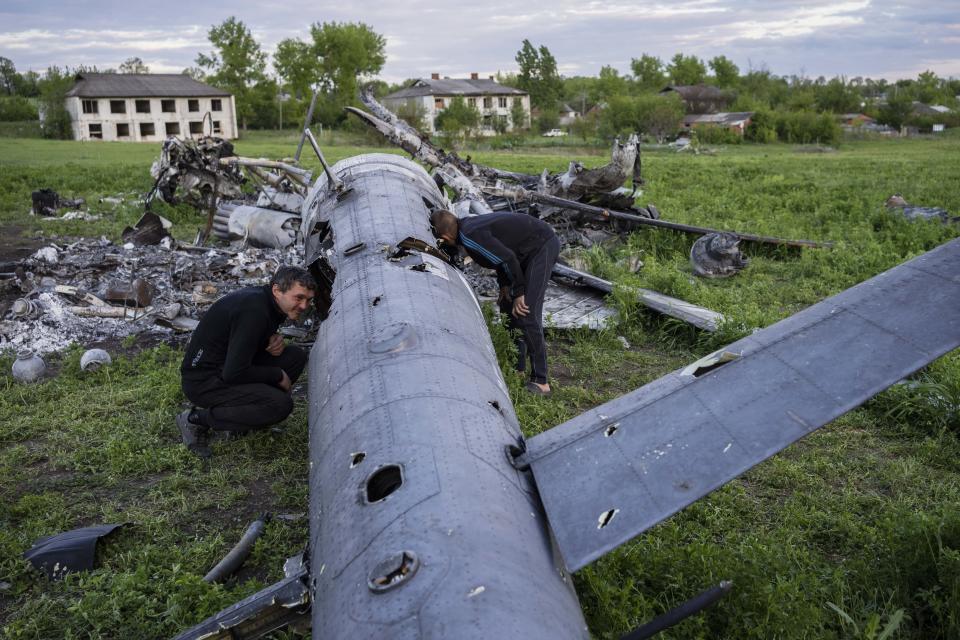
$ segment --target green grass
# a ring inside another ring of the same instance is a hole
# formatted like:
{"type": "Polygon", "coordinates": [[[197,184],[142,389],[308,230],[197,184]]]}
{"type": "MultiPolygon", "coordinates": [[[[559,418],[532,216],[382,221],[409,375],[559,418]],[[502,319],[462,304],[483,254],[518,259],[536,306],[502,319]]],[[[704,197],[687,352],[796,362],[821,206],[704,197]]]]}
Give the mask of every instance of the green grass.
{"type": "MultiPolygon", "coordinates": [[[[200,578],[261,511],[300,513],[307,511],[306,408],[301,401],[282,435],[263,434],[218,446],[208,469],[183,449],[171,424],[180,404],[177,349],[164,346],[125,356],[93,375],[80,372],[78,348],[54,361],[58,376],[35,386],[19,386],[9,377],[10,355],[0,356],[0,579],[13,585],[0,593],[0,636],[14,638],[167,637],[281,576],[282,559],[299,551],[306,540],[307,520],[273,521],[239,576],[224,586],[205,585],[200,578]],[[109,539],[97,570],[48,584],[20,556],[38,536],[101,522],[135,522],[109,539]]],[[[960,353],[954,352],[931,366],[914,383],[895,387],[576,574],[575,582],[594,637],[616,638],[723,578],[734,580],[734,592],[714,608],[661,635],[666,638],[879,638],[886,628],[897,638],[960,638],[960,353]]],[[[747,246],[751,266],[733,279],[710,281],[694,278],[688,260],[691,236],[642,228],[616,249],[587,252],[592,270],[623,285],[613,297],[623,320],[605,332],[555,332],[549,336],[555,395],[548,399],[529,397],[511,366],[510,339],[498,324],[490,328],[524,431],[531,436],[656,378],[708,352],[959,235],[960,228],[902,221],[881,209],[885,197],[899,191],[910,201],[960,212],[960,184],[955,173],[960,141],[955,135],[933,140],[848,143],[832,153],[806,153],[791,145],[740,146],[697,157],[660,149],[644,151],[645,203],[655,203],[665,219],[767,235],[834,241],[834,249],[790,251],[747,246]],[[729,321],[716,336],[649,313],[633,301],[626,286],[649,287],[723,312],[729,321]],[[640,255],[645,266],[635,275],[623,266],[626,255],[640,255]]],[[[102,196],[146,192],[157,144],[85,143],[0,138],[0,236],[105,235],[113,239],[141,213],[136,202],[113,208],[96,202],[102,196]],[[32,190],[42,187],[85,198],[105,218],[96,222],[43,222],[26,215],[32,190]]],[[[509,153],[474,150],[475,160],[515,171],[563,170],[573,157],[592,167],[605,163],[607,150],[530,148],[509,153]]],[[[243,156],[292,156],[297,135],[257,133],[236,143],[243,156]]],[[[166,209],[180,237],[190,237],[202,220],[186,208],[166,209]]],[[[329,161],[384,147],[336,146],[322,139],[329,161]]]]}

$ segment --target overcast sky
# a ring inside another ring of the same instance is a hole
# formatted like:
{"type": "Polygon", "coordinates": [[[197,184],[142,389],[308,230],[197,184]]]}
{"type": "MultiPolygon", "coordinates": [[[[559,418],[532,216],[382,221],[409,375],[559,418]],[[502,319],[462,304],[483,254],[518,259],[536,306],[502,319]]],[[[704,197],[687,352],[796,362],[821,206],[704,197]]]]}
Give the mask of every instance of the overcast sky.
{"type": "Polygon", "coordinates": [[[678,2],[561,0],[486,0],[443,2],[436,0],[326,2],[235,0],[231,3],[129,0],[125,3],[99,1],[1,0],[0,5],[0,55],[12,59],[19,71],[43,71],[48,65],[116,67],[127,58],[140,56],[153,72],[179,72],[193,64],[198,52],[209,50],[207,30],[233,14],[245,23],[268,54],[279,40],[290,37],[307,38],[311,22],[363,22],[386,38],[387,61],[379,77],[391,82],[438,73],[451,77],[516,71],[515,56],[524,38],[551,49],[563,75],[596,75],[603,64],[630,73],[630,60],[646,53],[667,61],[678,52],[708,60],[720,54],[732,59],[742,70],[765,69],[776,75],[914,78],[927,68],[942,77],[960,77],[960,0],[893,1],[889,0],[806,0],[802,2],[770,0],[682,0],[678,2]]]}

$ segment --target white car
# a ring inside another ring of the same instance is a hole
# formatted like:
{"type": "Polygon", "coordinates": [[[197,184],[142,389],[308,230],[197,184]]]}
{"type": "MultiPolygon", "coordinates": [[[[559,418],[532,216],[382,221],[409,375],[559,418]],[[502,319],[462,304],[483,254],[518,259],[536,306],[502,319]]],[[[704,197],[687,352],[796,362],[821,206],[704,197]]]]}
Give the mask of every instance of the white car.
{"type": "Polygon", "coordinates": [[[544,133],[542,137],[557,137],[566,136],[568,133],[560,129],[554,128],[544,133]]]}

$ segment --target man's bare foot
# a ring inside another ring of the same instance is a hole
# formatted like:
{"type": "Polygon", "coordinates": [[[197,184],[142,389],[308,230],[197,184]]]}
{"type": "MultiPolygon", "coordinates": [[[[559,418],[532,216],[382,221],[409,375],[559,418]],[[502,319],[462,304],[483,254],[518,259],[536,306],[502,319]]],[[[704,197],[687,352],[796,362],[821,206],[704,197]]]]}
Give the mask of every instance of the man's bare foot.
{"type": "Polygon", "coordinates": [[[526,390],[537,395],[547,396],[551,394],[551,389],[549,384],[544,384],[530,381],[525,385],[526,390]]]}

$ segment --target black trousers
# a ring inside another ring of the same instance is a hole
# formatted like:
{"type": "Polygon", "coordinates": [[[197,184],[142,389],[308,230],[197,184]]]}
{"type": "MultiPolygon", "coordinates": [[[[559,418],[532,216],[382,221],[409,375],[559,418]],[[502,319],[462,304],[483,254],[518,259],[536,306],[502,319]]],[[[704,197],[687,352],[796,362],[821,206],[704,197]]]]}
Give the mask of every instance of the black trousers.
{"type": "Polygon", "coordinates": [[[542,384],[547,383],[547,360],[546,345],[543,332],[543,305],[546,288],[560,249],[559,239],[555,236],[543,245],[538,252],[531,256],[523,267],[526,278],[525,287],[525,300],[530,312],[525,316],[517,318],[511,314],[512,305],[502,305],[500,309],[508,314],[507,328],[518,329],[521,335],[516,341],[518,352],[517,371],[524,371],[528,357],[531,365],[530,380],[542,384]]]}
{"type": "MultiPolygon", "coordinates": [[[[293,401],[290,394],[276,386],[262,383],[227,384],[217,375],[201,379],[182,379],[182,388],[187,398],[197,406],[207,409],[207,423],[212,429],[222,431],[249,431],[275,424],[285,419],[293,411],[293,401]]],[[[256,365],[281,367],[293,383],[299,378],[308,361],[308,355],[301,347],[287,346],[279,356],[273,356],[265,352],[255,357],[253,361],[256,365]]]]}

